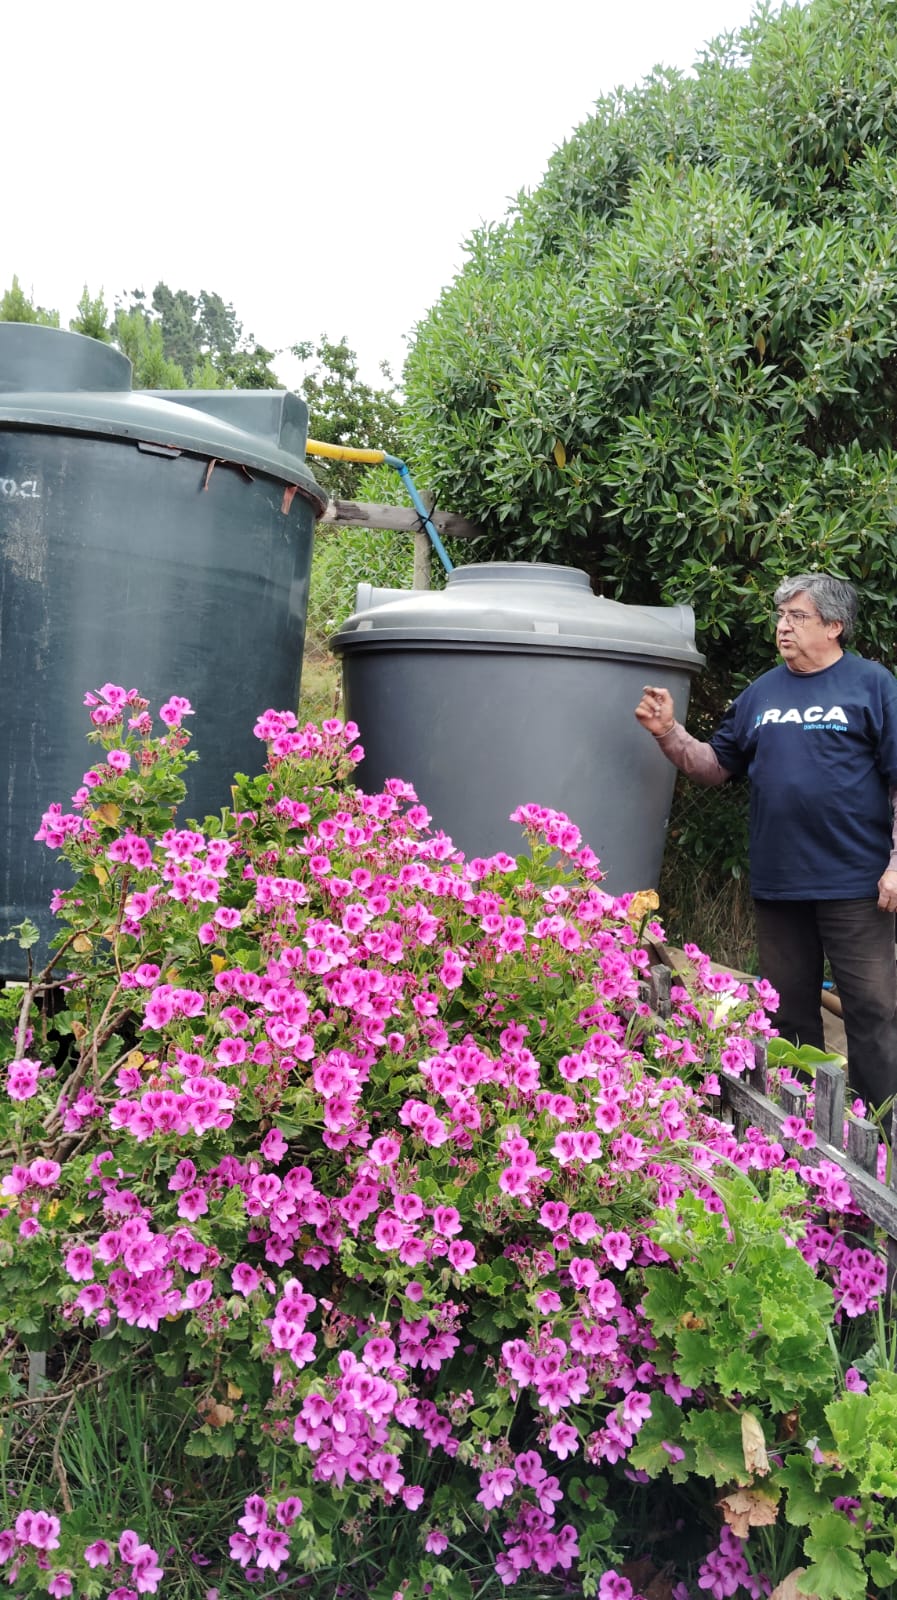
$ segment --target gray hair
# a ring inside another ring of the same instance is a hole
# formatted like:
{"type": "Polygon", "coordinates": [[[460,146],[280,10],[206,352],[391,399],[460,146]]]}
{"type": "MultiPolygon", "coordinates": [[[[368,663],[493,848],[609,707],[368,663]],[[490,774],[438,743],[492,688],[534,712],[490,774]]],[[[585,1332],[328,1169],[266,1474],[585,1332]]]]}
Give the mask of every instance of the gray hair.
{"type": "Polygon", "coordinates": [[[774,594],[774,604],[778,607],[791,601],[798,593],[805,592],[813,601],[824,624],[842,623],[841,641],[846,644],[853,635],[857,616],[858,602],[856,589],[849,582],[821,573],[805,573],[781,581],[774,594]]]}

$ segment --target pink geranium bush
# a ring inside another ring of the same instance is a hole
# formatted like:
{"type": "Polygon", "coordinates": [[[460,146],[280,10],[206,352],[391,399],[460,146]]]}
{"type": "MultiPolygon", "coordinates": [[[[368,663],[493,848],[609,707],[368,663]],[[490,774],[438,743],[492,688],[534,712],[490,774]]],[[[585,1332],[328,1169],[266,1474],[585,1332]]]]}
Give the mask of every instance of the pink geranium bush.
{"type": "Polygon", "coordinates": [[[871,1241],[851,1238],[851,1192],[796,1124],[787,1150],[754,1130],[741,1145],[716,1115],[719,1072],[743,1072],[770,1027],[771,991],[714,973],[700,951],[662,1021],[648,1004],[641,899],[604,893],[598,861],[567,818],[532,804],[518,809],[526,853],[465,861],[398,778],[373,796],[351,786],[358,730],[335,720],[300,729],[291,713],[265,711],[255,729],[268,751],[263,776],[237,779],[231,807],[200,825],[178,822],[190,703],[175,695],[162,707],[160,736],[140,695],[109,684],[87,698],[99,756],[66,808],[51,805],[36,836],[73,866],[76,879],[53,896],[62,929],[52,967],[27,992],[4,1068],[0,1305],[10,1403],[22,1407],[23,1348],[50,1347],[74,1407],[88,1384],[110,1395],[135,1372],[179,1430],[182,1482],[158,1487],[180,1535],[158,1551],[145,1530],[107,1526],[97,1500],[74,1502],[63,1442],[0,1538],[0,1563],[10,1583],[54,1595],[154,1593],[170,1571],[186,1592],[397,1596],[579,1592],[626,1600],[666,1571],[664,1596],[767,1594],[801,1551],[821,1595],[836,1550],[841,1600],[864,1593],[871,1555],[888,1560],[887,1443],[874,1481],[849,1449],[861,1419],[886,1439],[890,1379],[861,1354],[845,1382],[838,1343],[879,1300],[885,1274],[871,1241]],[[651,1507],[670,1524],[646,1568],[651,1507]],[[227,1525],[213,1533],[212,1501],[227,1525]]]}

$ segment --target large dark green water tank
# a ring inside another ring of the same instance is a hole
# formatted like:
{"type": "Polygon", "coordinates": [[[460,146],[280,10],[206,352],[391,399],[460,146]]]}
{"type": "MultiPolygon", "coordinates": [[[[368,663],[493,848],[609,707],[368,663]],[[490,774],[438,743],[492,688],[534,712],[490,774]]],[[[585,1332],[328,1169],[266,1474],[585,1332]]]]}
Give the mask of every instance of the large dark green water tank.
{"type": "MultiPolygon", "coordinates": [[[[131,391],[131,363],[116,350],[90,338],[37,326],[0,323],[0,758],[0,935],[27,916],[49,933],[48,898],[61,873],[50,851],[32,841],[42,813],[55,799],[67,804],[93,754],[84,738],[89,725],[82,695],[107,681],[141,689],[155,708],[173,692],[191,699],[200,761],[189,770],[188,816],[217,811],[227,800],[234,770],[256,770],[264,753],[251,731],[257,712],[267,707],[294,708],[298,699],[313,529],[327,498],[304,465],[308,413],[301,398],[284,391],[131,391]]],[[[22,961],[14,945],[0,943],[0,976],[16,976],[22,961]]]]}
{"type": "Polygon", "coordinates": [[[374,792],[392,775],[411,781],[434,819],[469,856],[521,851],[522,831],[508,817],[519,804],[531,802],[567,813],[602,860],[610,893],[656,887],[676,773],[632,715],[646,681],[668,687],[680,721],[686,716],[691,677],[704,663],[694,643],[694,614],[689,606],[634,607],[593,596],[586,573],[575,569],[524,563],[493,563],[457,568],[442,592],[406,592],[359,586],[358,609],[330,642],[342,657],[346,714],[359,724],[365,755],[357,782],[374,792]]]}

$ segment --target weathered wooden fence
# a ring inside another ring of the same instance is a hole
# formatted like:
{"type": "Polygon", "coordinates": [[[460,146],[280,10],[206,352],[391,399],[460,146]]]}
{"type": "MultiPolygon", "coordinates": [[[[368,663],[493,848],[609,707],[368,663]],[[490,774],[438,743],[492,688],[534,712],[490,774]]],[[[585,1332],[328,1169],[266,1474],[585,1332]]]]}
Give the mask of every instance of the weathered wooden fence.
{"type": "MultiPolygon", "coordinates": [[[[725,1120],[731,1120],[739,1140],[748,1126],[756,1126],[787,1148],[794,1143],[783,1133],[786,1117],[801,1117],[814,1131],[816,1143],[812,1150],[797,1149],[803,1163],[809,1165],[825,1159],[844,1172],[855,1202],[866,1218],[885,1234],[887,1265],[885,1305],[890,1312],[897,1271],[897,1162],[888,1159],[889,1182],[877,1178],[880,1131],[878,1124],[848,1114],[846,1146],[844,1141],[846,1080],[843,1070],[835,1063],[820,1063],[815,1067],[814,1104],[810,1113],[808,1090],[800,1086],[776,1085],[776,1099],[771,1096],[766,1046],[761,1040],[754,1045],[754,1064],[741,1080],[719,1072],[721,1112],[725,1120]]],[[[661,1019],[671,1015],[670,991],[674,973],[663,964],[652,966],[646,987],[648,1003],[661,1019]]],[[[889,1127],[891,1151],[897,1134],[897,1106],[889,1127]]]]}

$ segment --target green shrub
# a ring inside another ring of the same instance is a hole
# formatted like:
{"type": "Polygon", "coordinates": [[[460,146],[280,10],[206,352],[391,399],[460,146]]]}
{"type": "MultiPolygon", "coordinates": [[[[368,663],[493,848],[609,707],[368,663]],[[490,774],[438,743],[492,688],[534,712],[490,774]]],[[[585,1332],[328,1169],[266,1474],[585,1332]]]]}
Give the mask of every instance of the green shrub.
{"type": "Polygon", "coordinates": [[[539,189],[520,200],[509,221],[474,236],[465,267],[421,324],[406,367],[406,430],[422,472],[438,496],[484,526],[489,556],[572,562],[589,569],[599,589],[630,602],[689,601],[696,607],[699,644],[708,654],[708,699],[717,712],[734,686],[771,664],[770,596],[781,575],[812,568],[851,578],[865,594],[861,647],[890,660],[897,644],[897,457],[892,444],[897,420],[897,12],[892,0],[817,0],[759,14],[749,28],[708,48],[693,78],[661,72],[633,90],[609,96],[555,156],[539,189]]]}

